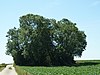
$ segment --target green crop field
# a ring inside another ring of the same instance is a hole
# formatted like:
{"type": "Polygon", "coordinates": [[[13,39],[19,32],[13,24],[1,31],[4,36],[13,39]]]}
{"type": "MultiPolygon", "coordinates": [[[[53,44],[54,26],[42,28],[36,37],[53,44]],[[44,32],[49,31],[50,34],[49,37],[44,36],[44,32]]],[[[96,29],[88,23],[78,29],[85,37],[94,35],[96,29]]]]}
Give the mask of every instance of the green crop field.
{"type": "Polygon", "coordinates": [[[30,66],[32,67],[20,66],[20,68],[28,72],[32,75],[100,75],[100,61],[98,60],[91,60],[93,61],[87,60],[88,61],[84,60],[86,61],[77,61],[77,65],[71,66],[72,67],[64,66],[50,67],[34,67],[30,66]]]}

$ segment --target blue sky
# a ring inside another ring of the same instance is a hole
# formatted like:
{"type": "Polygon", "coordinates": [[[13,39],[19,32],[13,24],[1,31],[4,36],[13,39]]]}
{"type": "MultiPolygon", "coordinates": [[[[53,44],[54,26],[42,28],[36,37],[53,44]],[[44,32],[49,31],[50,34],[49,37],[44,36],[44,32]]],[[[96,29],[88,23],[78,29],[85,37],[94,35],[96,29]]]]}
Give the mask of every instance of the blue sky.
{"type": "Polygon", "coordinates": [[[100,59],[100,45],[99,47],[100,39],[99,41],[100,35],[99,36],[100,30],[100,12],[100,0],[1,0],[0,3],[0,63],[6,63],[13,62],[12,57],[5,54],[6,48],[7,38],[5,37],[7,33],[8,30],[14,27],[19,27],[19,17],[23,15],[30,14],[28,13],[36,14],[49,18],[56,18],[54,19],[59,20],[63,18],[66,18],[70,20],[75,23],[77,23],[77,27],[81,30],[83,30],[87,36],[87,44],[86,51],[84,51],[82,57],[80,58],[74,58],[77,59],[100,59]]]}

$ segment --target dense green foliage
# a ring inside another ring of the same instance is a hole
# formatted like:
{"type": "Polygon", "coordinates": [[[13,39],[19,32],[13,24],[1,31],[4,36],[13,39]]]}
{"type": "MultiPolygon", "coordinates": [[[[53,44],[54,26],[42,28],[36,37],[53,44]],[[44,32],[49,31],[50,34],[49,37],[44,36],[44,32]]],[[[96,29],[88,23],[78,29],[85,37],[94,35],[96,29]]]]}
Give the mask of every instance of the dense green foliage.
{"type": "Polygon", "coordinates": [[[20,24],[19,28],[14,27],[13,29],[9,29],[9,31],[7,33],[8,42],[7,43],[7,49],[6,54],[11,55],[13,58],[15,62],[15,64],[20,65],[39,65],[43,66],[60,65],[70,65],[74,63],[74,56],[81,56],[83,51],[84,51],[87,43],[86,42],[86,37],[85,33],[77,28],[75,23],[73,23],[67,19],[63,19],[59,21],[57,21],[54,19],[49,19],[45,18],[42,16],[30,14],[29,14],[22,16],[19,20],[20,24]]]}
{"type": "Polygon", "coordinates": [[[80,65],[76,66],[68,67],[64,66],[60,67],[24,67],[26,66],[20,67],[20,68],[25,70],[30,73],[32,74],[30,75],[100,75],[100,61],[81,61],[81,63],[77,63],[80,65]]]}

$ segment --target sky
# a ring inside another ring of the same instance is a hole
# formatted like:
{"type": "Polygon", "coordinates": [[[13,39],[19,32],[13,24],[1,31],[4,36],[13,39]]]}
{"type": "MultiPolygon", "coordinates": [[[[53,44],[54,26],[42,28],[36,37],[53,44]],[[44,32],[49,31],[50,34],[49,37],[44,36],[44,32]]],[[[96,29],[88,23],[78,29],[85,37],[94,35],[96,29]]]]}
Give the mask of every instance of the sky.
{"type": "Polygon", "coordinates": [[[19,26],[19,17],[20,17],[27,14],[35,14],[43,16],[47,18],[53,18],[57,20],[61,20],[62,18],[66,18],[73,22],[77,24],[76,26],[80,29],[78,30],[80,30],[84,31],[87,36],[86,41],[87,39],[87,45],[86,49],[83,53],[81,58],[77,57],[75,57],[75,60],[93,60],[100,59],[100,44],[99,46],[100,40],[100,34],[99,36],[100,30],[100,0],[0,0],[0,63],[11,63],[13,62],[13,58],[12,57],[5,54],[6,50],[7,37],[6,39],[7,32],[10,29],[14,27],[18,28],[19,26]]]}

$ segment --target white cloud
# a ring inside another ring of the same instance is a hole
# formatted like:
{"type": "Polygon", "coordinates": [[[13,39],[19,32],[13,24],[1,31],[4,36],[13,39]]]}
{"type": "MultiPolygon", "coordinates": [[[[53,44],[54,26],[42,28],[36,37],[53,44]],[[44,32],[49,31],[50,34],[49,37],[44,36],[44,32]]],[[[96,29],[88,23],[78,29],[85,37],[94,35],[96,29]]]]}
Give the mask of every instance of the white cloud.
{"type": "Polygon", "coordinates": [[[48,4],[50,8],[51,8],[55,7],[60,6],[61,2],[58,0],[50,0],[49,4],[48,4]]]}
{"type": "Polygon", "coordinates": [[[100,4],[100,0],[98,0],[94,2],[90,5],[92,6],[96,6],[100,4]]]}

